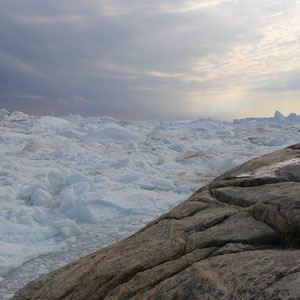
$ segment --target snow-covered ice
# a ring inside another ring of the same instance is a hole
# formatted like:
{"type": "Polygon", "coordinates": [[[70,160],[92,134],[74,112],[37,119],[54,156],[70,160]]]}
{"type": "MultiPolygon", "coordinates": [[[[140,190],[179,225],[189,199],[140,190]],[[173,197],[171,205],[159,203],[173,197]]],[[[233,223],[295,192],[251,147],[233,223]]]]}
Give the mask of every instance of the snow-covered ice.
{"type": "Polygon", "coordinates": [[[138,122],[126,122],[107,117],[85,118],[79,115],[71,115],[60,118],[52,116],[37,117],[18,112],[9,113],[4,109],[0,109],[0,286],[0,299],[8,299],[19,288],[35,278],[59,267],[68,262],[128,236],[159,215],[167,211],[189,197],[193,192],[221,173],[252,158],[284,147],[300,141],[300,116],[291,113],[287,118],[277,111],[273,118],[251,118],[236,120],[230,122],[208,119],[202,119],[191,121],[179,121],[157,120],[138,122]]]}

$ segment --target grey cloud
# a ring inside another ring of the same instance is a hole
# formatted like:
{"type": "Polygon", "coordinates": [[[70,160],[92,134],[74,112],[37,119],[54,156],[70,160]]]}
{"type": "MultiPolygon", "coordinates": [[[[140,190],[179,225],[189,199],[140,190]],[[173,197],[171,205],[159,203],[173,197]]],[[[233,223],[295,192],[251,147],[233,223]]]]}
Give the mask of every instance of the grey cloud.
{"type": "Polygon", "coordinates": [[[235,46],[260,39],[261,35],[257,31],[242,5],[247,5],[260,17],[263,10],[273,13],[281,9],[282,0],[269,10],[271,2],[267,1],[260,11],[252,8],[258,4],[254,1],[239,1],[234,10],[227,1],[201,1],[208,4],[205,9],[183,10],[188,5],[196,2],[179,0],[151,1],[138,0],[96,1],[65,1],[47,0],[43,1],[35,0],[20,1],[2,0],[0,15],[0,106],[37,113],[47,113],[52,111],[58,114],[71,112],[92,115],[96,113],[107,114],[121,118],[137,119],[150,118],[163,114],[167,117],[184,118],[188,115],[184,99],[188,93],[226,87],[226,81],[209,79],[203,82],[185,80],[185,76],[205,76],[206,70],[195,70],[196,63],[210,55],[222,55],[230,52],[235,46]],[[183,74],[182,77],[155,76],[155,72],[170,74],[183,74]],[[40,97],[31,99],[28,95],[40,97]]]}
{"type": "Polygon", "coordinates": [[[274,93],[288,91],[300,91],[300,84],[299,86],[300,78],[300,69],[299,69],[288,71],[272,74],[271,78],[265,80],[261,82],[260,82],[259,86],[253,89],[254,91],[265,92],[269,92],[274,93]]]}

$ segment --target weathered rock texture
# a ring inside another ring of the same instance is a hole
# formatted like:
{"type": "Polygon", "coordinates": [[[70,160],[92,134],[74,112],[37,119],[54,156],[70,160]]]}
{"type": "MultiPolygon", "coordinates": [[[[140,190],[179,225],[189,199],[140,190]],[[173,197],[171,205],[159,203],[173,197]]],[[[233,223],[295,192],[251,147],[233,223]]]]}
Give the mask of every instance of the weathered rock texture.
{"type": "Polygon", "coordinates": [[[119,242],[78,260],[32,282],[16,293],[13,299],[50,299],[80,299],[84,300],[101,299],[215,299],[300,299],[300,144],[290,147],[250,161],[232,170],[217,178],[210,184],[202,188],[183,203],[146,226],[135,234],[119,242]]]}

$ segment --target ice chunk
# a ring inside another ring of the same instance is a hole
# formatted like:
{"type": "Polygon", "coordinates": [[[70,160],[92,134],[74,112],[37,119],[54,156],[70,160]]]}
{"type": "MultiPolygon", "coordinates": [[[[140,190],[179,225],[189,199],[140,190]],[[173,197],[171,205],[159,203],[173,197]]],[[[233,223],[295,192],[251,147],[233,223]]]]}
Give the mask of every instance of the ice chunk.
{"type": "Polygon", "coordinates": [[[101,118],[99,117],[88,117],[87,116],[86,121],[93,123],[101,123],[101,118]]]}
{"type": "Polygon", "coordinates": [[[300,121],[300,116],[297,116],[296,113],[291,113],[285,118],[289,121],[294,121],[292,122],[299,121],[300,121]]]}
{"type": "Polygon", "coordinates": [[[45,191],[46,187],[45,186],[39,183],[28,187],[29,188],[26,188],[19,193],[18,196],[19,199],[28,200],[30,199],[35,191],[40,188],[40,189],[44,189],[45,191]]]}
{"type": "Polygon", "coordinates": [[[23,151],[28,152],[35,152],[42,148],[43,145],[39,142],[35,140],[32,140],[30,141],[24,146],[23,151]]]}
{"type": "Polygon", "coordinates": [[[4,121],[8,120],[8,114],[9,114],[7,110],[3,108],[4,109],[0,109],[0,121],[4,121]]]}
{"type": "Polygon", "coordinates": [[[251,143],[256,144],[265,144],[266,137],[262,136],[252,136],[254,137],[249,137],[248,139],[251,143]]]}
{"type": "Polygon", "coordinates": [[[100,118],[102,123],[115,123],[120,121],[118,120],[108,116],[103,116],[100,118]]]}
{"type": "Polygon", "coordinates": [[[53,224],[53,227],[57,229],[59,233],[67,237],[77,236],[81,234],[82,232],[81,228],[73,221],[69,219],[65,219],[67,220],[57,221],[56,220],[53,224]]]}
{"type": "Polygon", "coordinates": [[[96,189],[96,187],[92,179],[92,178],[89,177],[84,175],[84,174],[79,173],[75,173],[71,175],[67,178],[67,182],[70,184],[73,184],[81,182],[87,182],[89,184],[90,188],[90,190],[95,191],[96,189]]]}
{"type": "Polygon", "coordinates": [[[161,165],[157,168],[163,172],[165,172],[169,175],[177,175],[179,173],[183,172],[182,169],[182,165],[181,167],[178,163],[171,161],[170,162],[166,162],[161,165]]]}
{"type": "Polygon", "coordinates": [[[56,150],[53,153],[55,157],[75,156],[73,157],[76,158],[76,155],[83,152],[83,149],[77,144],[69,140],[70,141],[67,141],[61,146],[56,150]]]}
{"type": "Polygon", "coordinates": [[[139,182],[138,185],[141,189],[146,190],[153,190],[155,186],[152,184],[141,182],[139,182]]]}
{"type": "Polygon", "coordinates": [[[73,130],[72,130],[66,129],[68,130],[62,130],[58,133],[61,135],[71,139],[77,139],[82,137],[83,135],[83,134],[77,131],[73,130]]]}
{"type": "Polygon", "coordinates": [[[52,202],[52,198],[50,194],[49,193],[45,191],[40,188],[39,188],[35,190],[30,199],[30,203],[33,205],[39,206],[50,207],[52,202]]]}
{"type": "Polygon", "coordinates": [[[95,131],[86,136],[86,140],[89,141],[110,142],[118,142],[122,143],[127,142],[137,141],[138,138],[137,135],[132,132],[131,131],[116,124],[110,125],[95,131]]]}
{"type": "Polygon", "coordinates": [[[149,195],[147,195],[148,191],[137,192],[130,188],[120,191],[116,191],[112,193],[112,194],[108,196],[103,198],[107,203],[111,203],[110,205],[114,204],[115,206],[123,209],[123,213],[127,214],[132,214],[141,213],[146,214],[155,209],[155,202],[153,198],[149,195]]]}
{"type": "Polygon", "coordinates": [[[34,127],[38,126],[43,127],[55,127],[57,126],[69,124],[69,121],[65,120],[65,119],[49,116],[44,116],[42,117],[31,121],[31,122],[29,126],[34,127]]]}
{"type": "Polygon", "coordinates": [[[103,200],[98,196],[93,196],[93,198],[88,200],[88,202],[83,206],[82,204],[77,212],[76,219],[80,222],[90,223],[94,223],[111,220],[117,219],[124,216],[129,215],[129,212],[125,210],[117,204],[112,203],[111,199],[108,201],[103,200]]]}
{"type": "Polygon", "coordinates": [[[70,185],[66,187],[60,192],[59,197],[62,201],[63,201],[68,198],[74,198],[72,199],[79,197],[84,194],[90,190],[90,186],[89,182],[77,182],[75,183],[70,185]]]}
{"type": "Polygon", "coordinates": [[[125,183],[131,183],[136,182],[139,178],[140,180],[141,174],[137,173],[131,173],[133,174],[128,174],[116,177],[115,180],[115,181],[125,183]]]}
{"type": "Polygon", "coordinates": [[[283,138],[279,137],[275,137],[273,138],[272,138],[268,140],[264,143],[267,146],[280,146],[284,144],[285,144],[285,140],[283,138]]]}
{"type": "Polygon", "coordinates": [[[69,196],[62,199],[63,198],[60,199],[61,205],[59,208],[59,213],[63,214],[69,218],[75,219],[77,222],[82,223],[96,223],[96,219],[94,215],[94,209],[88,205],[88,204],[83,198],[79,197],[77,197],[73,194],[74,195],[67,195],[69,196]]]}
{"type": "Polygon", "coordinates": [[[31,140],[29,140],[27,144],[24,146],[23,151],[28,152],[36,152],[42,149],[57,149],[57,145],[49,143],[45,143],[38,141],[40,140],[33,139],[31,140]]]}
{"type": "Polygon", "coordinates": [[[286,119],[285,118],[284,115],[280,113],[280,112],[276,110],[275,114],[274,115],[274,119],[278,121],[282,121],[286,119]]]}
{"type": "Polygon", "coordinates": [[[48,173],[48,176],[47,176],[52,189],[52,192],[55,194],[59,194],[62,190],[64,187],[68,185],[68,182],[65,175],[61,173],[51,171],[51,172],[48,173]]]}
{"type": "Polygon", "coordinates": [[[44,265],[40,265],[38,268],[37,274],[39,275],[43,275],[49,272],[49,270],[47,270],[47,269],[44,265]]]}
{"type": "Polygon", "coordinates": [[[64,119],[70,122],[80,122],[84,120],[84,118],[79,114],[75,114],[74,116],[71,112],[69,115],[63,117],[63,119],[64,119]]]}
{"type": "Polygon", "coordinates": [[[154,186],[155,189],[161,191],[169,191],[174,188],[174,186],[170,180],[162,178],[156,178],[152,180],[151,181],[151,182],[154,186]]]}
{"type": "Polygon", "coordinates": [[[169,147],[169,149],[179,152],[182,152],[184,150],[184,146],[182,144],[178,143],[173,143],[175,144],[171,144],[169,147]]]}
{"type": "Polygon", "coordinates": [[[225,171],[226,171],[234,167],[235,167],[236,164],[234,162],[235,157],[227,157],[227,159],[226,157],[224,161],[220,166],[220,170],[225,171]]]}
{"type": "Polygon", "coordinates": [[[127,167],[128,166],[130,162],[130,158],[127,156],[122,156],[124,157],[119,157],[116,162],[114,162],[112,163],[112,167],[120,169],[121,168],[127,167]]]}
{"type": "Polygon", "coordinates": [[[11,121],[18,121],[16,122],[24,121],[28,120],[30,117],[30,116],[22,112],[16,111],[14,111],[14,112],[10,114],[9,119],[11,121]]]}
{"type": "Polygon", "coordinates": [[[82,196],[90,190],[90,184],[87,182],[78,182],[64,188],[61,192],[58,197],[59,212],[71,218],[78,219],[76,220],[82,221],[93,219],[92,212],[88,210],[85,206],[86,202],[81,196],[82,196]]]}
{"type": "Polygon", "coordinates": [[[18,222],[22,224],[31,226],[35,224],[35,222],[32,217],[31,215],[20,215],[18,218],[18,222]]]}

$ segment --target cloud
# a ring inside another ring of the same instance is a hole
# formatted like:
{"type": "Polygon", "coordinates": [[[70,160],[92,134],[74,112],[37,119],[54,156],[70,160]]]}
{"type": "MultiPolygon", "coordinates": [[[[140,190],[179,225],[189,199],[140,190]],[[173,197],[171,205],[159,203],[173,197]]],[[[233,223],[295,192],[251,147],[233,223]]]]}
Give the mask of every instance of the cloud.
{"type": "Polygon", "coordinates": [[[300,78],[300,68],[298,69],[294,69],[290,71],[285,71],[276,73],[272,73],[272,77],[260,82],[258,87],[252,90],[259,92],[263,92],[274,93],[290,91],[299,91],[300,93],[300,84],[299,86],[300,78]]]}
{"type": "Polygon", "coordinates": [[[50,17],[42,16],[30,16],[30,17],[22,15],[18,15],[20,16],[16,16],[16,20],[23,23],[30,23],[41,24],[45,23],[48,24],[67,23],[77,24],[78,26],[78,23],[84,22],[84,18],[82,16],[78,15],[72,15],[54,16],[50,17]]]}
{"type": "MultiPolygon", "coordinates": [[[[126,119],[141,119],[162,116],[173,118],[191,118],[206,115],[229,118],[244,114],[245,102],[249,113],[252,105],[257,107],[256,96],[260,92],[260,99],[270,99],[270,93],[296,91],[300,68],[299,15],[300,10],[298,1],[269,0],[265,1],[251,0],[228,1],[218,0],[204,1],[176,0],[117,0],[113,1],[101,0],[72,1],[72,5],[67,1],[48,0],[42,1],[37,0],[17,1],[3,0],[1,4],[0,21],[0,106],[37,113],[53,112],[63,114],[71,111],[88,115],[103,114],[126,119]],[[36,98],[27,98],[20,95],[33,95],[44,99],[37,104],[36,98]]],[[[296,97],[296,93],[290,93],[290,97],[296,97]]]]}

